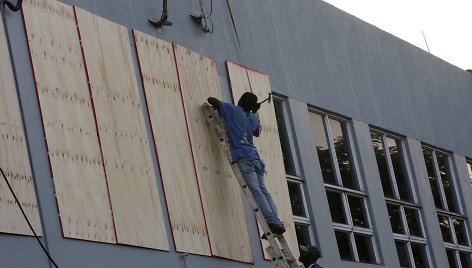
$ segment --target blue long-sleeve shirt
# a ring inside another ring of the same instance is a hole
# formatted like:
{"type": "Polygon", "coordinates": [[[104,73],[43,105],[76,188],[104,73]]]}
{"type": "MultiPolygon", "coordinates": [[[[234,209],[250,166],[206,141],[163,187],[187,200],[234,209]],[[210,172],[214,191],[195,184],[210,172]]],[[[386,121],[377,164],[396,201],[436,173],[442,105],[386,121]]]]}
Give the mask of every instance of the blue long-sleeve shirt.
{"type": "Polygon", "coordinates": [[[242,108],[226,102],[219,101],[220,105],[219,114],[224,119],[226,123],[229,142],[232,156],[232,160],[236,162],[239,158],[247,158],[260,159],[256,148],[253,143],[253,136],[259,137],[260,133],[260,127],[261,129],[259,118],[253,113],[247,112],[242,108]]]}

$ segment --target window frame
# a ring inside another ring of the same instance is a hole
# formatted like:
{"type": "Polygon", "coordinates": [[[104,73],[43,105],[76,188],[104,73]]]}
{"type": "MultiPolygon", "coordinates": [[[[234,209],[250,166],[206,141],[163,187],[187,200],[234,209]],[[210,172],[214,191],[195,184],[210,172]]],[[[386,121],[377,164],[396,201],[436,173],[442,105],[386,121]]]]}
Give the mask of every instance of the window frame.
{"type": "MultiPolygon", "coordinates": [[[[412,175],[413,173],[411,168],[409,164],[408,164],[406,151],[405,138],[400,136],[385,132],[377,129],[371,126],[369,131],[375,133],[381,136],[381,140],[384,152],[385,159],[387,163],[387,168],[389,177],[389,181],[392,188],[395,200],[399,201],[406,204],[414,205],[418,203],[418,197],[413,185],[412,175]],[[400,192],[399,192],[397,179],[395,174],[390,152],[388,148],[387,138],[389,138],[399,142],[399,153],[401,156],[401,163],[405,169],[403,172],[406,177],[408,190],[412,200],[408,201],[401,199],[400,192]]],[[[384,197],[387,199],[392,199],[388,197],[384,197]]]]}
{"type": "MultiPolygon", "coordinates": [[[[387,167],[388,175],[388,179],[393,191],[393,198],[384,195],[386,206],[391,205],[397,206],[399,209],[400,219],[403,229],[404,234],[394,232],[393,227],[391,225],[393,237],[395,242],[402,242],[406,244],[409,266],[415,268],[416,266],[412,247],[412,243],[423,246],[426,257],[427,266],[431,267],[432,262],[428,247],[428,240],[427,240],[425,227],[422,216],[422,206],[418,204],[418,197],[414,186],[413,179],[412,170],[408,161],[407,150],[404,137],[383,131],[370,126],[371,139],[373,133],[380,136],[384,158],[387,167]],[[398,187],[397,177],[396,177],[387,138],[393,139],[394,140],[401,158],[402,171],[405,177],[403,178],[407,188],[411,200],[409,201],[402,199],[398,187]],[[422,236],[422,237],[411,234],[410,228],[405,210],[406,208],[415,210],[418,217],[418,223],[422,236]]],[[[388,223],[392,224],[390,219],[388,223]]],[[[374,145],[373,140],[370,142],[374,145]]],[[[376,162],[377,168],[379,168],[377,163],[376,162]]]]}
{"type": "MultiPolygon", "coordinates": [[[[437,152],[438,152],[447,158],[445,163],[449,172],[448,177],[452,185],[451,190],[453,190],[453,200],[452,200],[459,210],[459,213],[463,213],[463,207],[461,203],[458,199],[458,192],[456,180],[454,173],[452,170],[453,165],[452,164],[450,154],[439,151],[435,149],[431,149],[432,156],[433,160],[433,164],[436,181],[440,194],[441,202],[444,209],[438,209],[456,214],[458,213],[450,209],[447,200],[444,188],[444,184],[440,174],[439,164],[438,163],[437,152]]],[[[427,145],[422,147],[428,149],[427,145]]]]}
{"type": "MultiPolygon", "coordinates": [[[[286,170],[285,176],[288,182],[296,183],[299,185],[301,194],[302,206],[304,210],[307,217],[295,216],[292,212],[294,223],[300,225],[307,226],[309,236],[310,244],[314,244],[314,234],[311,215],[307,203],[307,196],[305,186],[306,181],[300,175],[300,171],[299,162],[297,156],[295,144],[293,137],[293,132],[289,122],[289,117],[288,110],[286,102],[286,98],[278,95],[274,93],[272,96],[274,104],[274,112],[277,120],[279,120],[276,109],[275,102],[280,102],[282,110],[281,113],[283,118],[282,119],[283,127],[285,131],[286,135],[286,141],[290,150],[289,154],[289,158],[290,164],[293,168],[296,175],[292,174],[288,174],[286,170]]],[[[284,137],[280,137],[280,133],[279,132],[279,139],[284,137]]],[[[283,146],[281,141],[281,147],[283,146]]]]}
{"type": "Polygon", "coordinates": [[[467,227],[464,228],[466,241],[469,246],[459,245],[457,238],[457,234],[452,219],[454,217],[463,220],[465,226],[467,226],[467,217],[463,215],[464,211],[464,207],[460,201],[460,192],[458,189],[458,183],[456,175],[455,175],[453,162],[451,158],[451,153],[423,144],[422,145],[422,150],[429,150],[431,153],[435,177],[437,186],[439,189],[441,203],[445,209],[435,207],[438,218],[438,226],[439,224],[439,216],[447,217],[449,226],[449,231],[453,242],[446,242],[442,236],[444,246],[447,254],[447,250],[452,250],[454,253],[455,260],[458,267],[463,268],[460,259],[460,252],[464,252],[468,254],[469,262],[472,262],[472,244],[471,235],[467,227]],[[436,152],[441,153],[445,158],[445,165],[447,165],[449,183],[451,184],[452,195],[453,201],[459,211],[460,212],[451,211],[447,202],[442,179],[440,173],[436,152]]]}
{"type": "MultiPolygon", "coordinates": [[[[298,177],[303,180],[300,175],[300,169],[295,145],[294,136],[292,129],[288,121],[289,118],[288,109],[286,106],[286,102],[287,98],[274,94],[272,96],[274,104],[274,111],[276,115],[277,115],[275,107],[275,102],[281,102],[283,121],[283,125],[286,133],[288,146],[290,151],[290,164],[293,166],[295,174],[291,174],[285,173],[289,176],[298,177]]],[[[280,132],[279,135],[280,137],[280,132]]]]}
{"type": "MultiPolygon", "coordinates": [[[[321,117],[324,129],[323,130],[328,145],[329,155],[334,173],[336,185],[329,183],[323,182],[325,187],[326,192],[330,191],[340,193],[343,201],[343,211],[347,224],[333,222],[333,228],[335,232],[343,232],[349,234],[350,247],[352,251],[353,259],[351,262],[361,263],[359,256],[359,251],[356,244],[355,235],[363,235],[369,238],[373,251],[372,253],[374,258],[371,264],[380,265],[380,256],[378,250],[378,246],[375,240],[375,235],[372,224],[371,216],[369,212],[369,205],[367,201],[368,195],[364,192],[365,190],[359,168],[359,163],[354,146],[352,130],[350,128],[350,123],[348,119],[344,118],[308,107],[308,112],[313,113],[321,117]],[[348,152],[351,174],[353,182],[358,189],[347,188],[343,183],[336,153],[329,119],[335,120],[339,122],[343,131],[343,138],[346,143],[346,148],[348,152]],[[361,198],[368,228],[353,225],[353,220],[348,198],[348,195],[356,196],[361,198]]],[[[346,262],[351,260],[342,260],[346,262]]]]}
{"type": "Polygon", "coordinates": [[[303,225],[308,227],[310,242],[313,243],[314,239],[314,235],[313,231],[311,227],[311,217],[310,212],[308,208],[306,197],[304,184],[304,180],[299,177],[286,174],[287,182],[296,183],[297,183],[300,188],[301,197],[302,203],[303,208],[307,216],[305,217],[294,215],[293,214],[294,224],[296,224],[303,225]]]}
{"type": "Polygon", "coordinates": [[[469,182],[471,183],[472,186],[472,159],[470,158],[466,158],[466,162],[467,174],[469,178],[469,182]]]}

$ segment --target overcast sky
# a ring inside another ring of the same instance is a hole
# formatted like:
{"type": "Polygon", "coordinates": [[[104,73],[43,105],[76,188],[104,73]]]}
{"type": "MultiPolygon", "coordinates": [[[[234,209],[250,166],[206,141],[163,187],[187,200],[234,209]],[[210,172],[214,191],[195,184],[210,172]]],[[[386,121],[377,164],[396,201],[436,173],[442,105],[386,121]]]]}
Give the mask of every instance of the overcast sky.
{"type": "Polygon", "coordinates": [[[353,0],[323,0],[333,5],[408,42],[427,51],[427,47],[422,32],[423,30],[425,36],[431,53],[436,56],[462,69],[472,69],[472,0],[353,0]]]}

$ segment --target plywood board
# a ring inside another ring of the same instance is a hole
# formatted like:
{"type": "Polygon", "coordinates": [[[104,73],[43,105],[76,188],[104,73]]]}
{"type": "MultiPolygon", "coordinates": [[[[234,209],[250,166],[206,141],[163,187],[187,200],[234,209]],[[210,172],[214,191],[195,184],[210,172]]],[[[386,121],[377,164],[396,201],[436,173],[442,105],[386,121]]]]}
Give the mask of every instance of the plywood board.
{"type": "MultiPolygon", "coordinates": [[[[255,146],[257,147],[260,157],[265,161],[267,173],[265,177],[265,183],[278,209],[279,218],[284,222],[287,231],[284,235],[294,255],[298,258],[298,245],[293,218],[287,182],[276,119],[274,106],[272,101],[270,104],[266,102],[261,107],[257,113],[260,119],[262,131],[260,136],[254,139],[255,146]]],[[[233,98],[236,103],[245,91],[251,91],[258,96],[259,101],[265,99],[271,91],[269,79],[268,75],[247,68],[229,61],[227,63],[228,73],[232,90],[233,98]]],[[[267,241],[262,240],[265,249],[268,245],[267,241]]],[[[268,256],[266,252],[264,256],[268,256]]]]}
{"type": "Polygon", "coordinates": [[[75,19],[73,7],[53,0],[26,0],[23,5],[23,11],[29,47],[46,138],[55,189],[58,208],[64,237],[111,243],[116,243],[112,213],[96,128],[75,19]]]}
{"type": "Polygon", "coordinates": [[[188,123],[199,183],[201,188],[203,205],[206,217],[212,252],[216,256],[246,262],[253,262],[253,259],[239,185],[226,158],[222,152],[216,139],[202,112],[201,106],[210,95],[221,99],[221,92],[216,65],[214,61],[174,43],[174,49],[178,70],[180,82],[188,123]]]}
{"type": "Polygon", "coordinates": [[[190,144],[175,62],[172,44],[135,30],[134,37],[150,120],[165,194],[176,251],[205,255],[211,255],[208,235],[201,200],[190,144]]]}
{"type": "Polygon", "coordinates": [[[128,32],[127,28],[92,14],[75,6],[76,14],[91,91],[102,149],[115,221],[115,225],[118,243],[157,249],[169,250],[168,243],[151,155],[135,73],[128,32]]]}
{"type": "MultiPolygon", "coordinates": [[[[0,13],[0,165],[20,202],[36,233],[42,236],[42,231],[31,169],[27,149],[22,120],[10,58],[4,30],[3,20],[0,13]]],[[[32,235],[31,231],[6,183],[4,178],[0,174],[0,232],[28,235],[32,235]]]]}

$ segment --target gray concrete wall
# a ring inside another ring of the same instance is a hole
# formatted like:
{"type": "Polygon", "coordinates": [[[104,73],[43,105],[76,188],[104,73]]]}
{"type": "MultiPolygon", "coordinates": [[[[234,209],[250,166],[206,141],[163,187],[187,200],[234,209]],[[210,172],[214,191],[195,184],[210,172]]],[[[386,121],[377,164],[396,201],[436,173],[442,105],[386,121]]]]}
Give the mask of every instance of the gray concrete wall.
{"type": "MultiPolygon", "coordinates": [[[[379,182],[372,181],[377,171],[366,136],[370,124],[407,136],[418,190],[431,250],[436,267],[444,267],[446,261],[439,228],[434,215],[434,204],[427,184],[419,140],[455,152],[455,164],[463,164],[463,156],[472,156],[472,126],[470,119],[472,112],[472,75],[445,62],[319,0],[230,0],[241,43],[243,54],[239,50],[225,1],[214,1],[212,18],[215,28],[212,34],[203,33],[189,17],[190,10],[198,10],[198,0],[170,0],[168,6],[171,13],[169,20],[175,24],[159,32],[146,21],[149,15],[159,18],[162,0],[109,0],[105,1],[85,0],[64,0],[63,2],[80,7],[132,29],[136,29],[182,45],[216,60],[224,98],[230,101],[230,92],[224,60],[231,60],[268,74],[274,91],[289,97],[288,113],[291,126],[295,129],[294,137],[301,174],[306,181],[310,213],[315,216],[312,223],[316,242],[321,246],[323,254],[322,265],[326,267],[380,267],[340,261],[322,179],[314,147],[306,106],[310,104],[354,119],[353,129],[366,191],[370,196],[369,207],[374,223],[374,232],[381,232],[377,237],[377,245],[380,251],[382,267],[397,267],[385,206],[378,194],[381,189],[379,182]]],[[[6,24],[11,40],[13,57],[18,80],[19,91],[44,232],[42,240],[61,267],[251,267],[251,265],[214,258],[193,255],[186,257],[186,265],[181,253],[157,251],[125,246],[110,245],[62,238],[41,122],[21,14],[6,12],[6,24]]],[[[48,267],[47,260],[33,238],[0,234],[0,267],[48,267]]],[[[245,202],[247,217],[256,267],[271,267],[269,262],[263,261],[257,235],[257,229],[247,202],[245,202]]],[[[460,169],[461,184],[466,185],[464,169],[460,169]]],[[[167,220],[166,226],[171,247],[171,236],[167,220]]],[[[149,137],[151,137],[148,118],[146,117],[149,137]]],[[[468,206],[465,213],[469,216],[472,210],[468,206]]],[[[162,198],[162,185],[157,183],[162,198]]],[[[470,188],[460,190],[466,195],[470,188]]],[[[151,151],[155,149],[150,138],[151,151]]],[[[143,98],[142,85],[138,84],[143,98]]],[[[462,201],[471,201],[469,196],[462,201]]]]}

